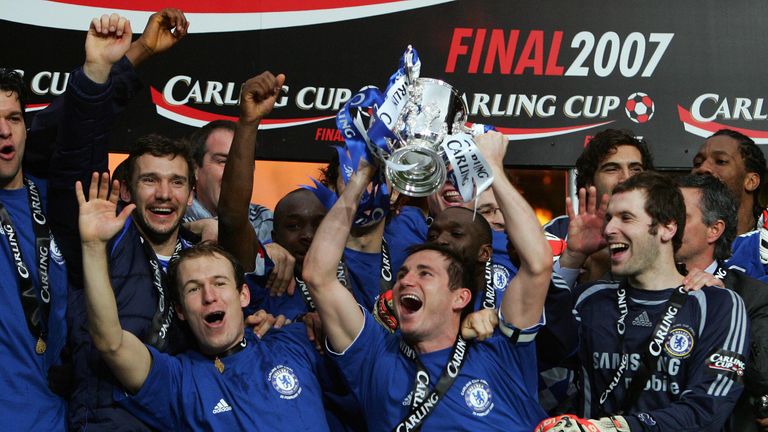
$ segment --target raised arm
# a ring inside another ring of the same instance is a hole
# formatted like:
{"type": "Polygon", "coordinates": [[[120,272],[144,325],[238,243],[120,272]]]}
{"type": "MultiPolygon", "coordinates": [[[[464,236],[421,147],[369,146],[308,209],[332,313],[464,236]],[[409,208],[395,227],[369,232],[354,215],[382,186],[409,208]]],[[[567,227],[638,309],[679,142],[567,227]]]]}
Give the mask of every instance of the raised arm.
{"type": "Polygon", "coordinates": [[[152,360],[147,347],[133,334],[122,329],[118,316],[117,305],[108,272],[108,261],[106,247],[108,240],[119,232],[135,205],[128,205],[116,217],[116,206],[119,186],[115,180],[109,193],[109,174],[103,174],[100,183],[98,173],[93,173],[89,190],[89,201],[85,199],[82,183],[77,182],[76,191],[79,207],[79,223],[81,236],[85,295],[89,326],[89,330],[95,346],[114,374],[129,392],[136,393],[143,385],[149,373],[152,360]]]}
{"type": "Polygon", "coordinates": [[[253,185],[253,178],[257,131],[262,118],[271,112],[286,77],[281,74],[275,76],[267,71],[246,81],[241,92],[240,106],[241,112],[223,174],[221,189],[217,210],[219,217],[219,241],[222,247],[234,255],[243,264],[245,271],[253,271],[258,247],[256,235],[249,221],[248,214],[253,185]]]}
{"type": "Polygon", "coordinates": [[[507,139],[499,132],[490,132],[476,138],[477,145],[495,173],[492,189],[504,217],[506,225],[505,230],[512,245],[520,256],[520,266],[517,274],[510,283],[505,292],[500,309],[506,322],[518,328],[523,329],[536,324],[541,318],[552,271],[552,252],[545,238],[543,229],[531,207],[509,181],[504,173],[503,159],[507,148],[507,139]]]}
{"type": "Polygon", "coordinates": [[[305,258],[303,266],[303,278],[310,288],[310,292],[323,323],[323,328],[332,347],[336,352],[342,352],[348,348],[360,332],[364,324],[364,316],[352,294],[338,281],[336,269],[340,260],[362,195],[372,178],[375,169],[363,162],[359,170],[352,176],[343,193],[324,219],[315,234],[310,248],[305,258]]]}
{"type": "Polygon", "coordinates": [[[168,50],[184,37],[186,36],[189,27],[189,23],[181,10],[173,8],[165,8],[152,14],[148,20],[147,24],[141,36],[135,41],[131,45],[125,55],[135,68],[149,58],[153,56],[168,50]]]}
{"type": "Polygon", "coordinates": [[[74,187],[78,180],[87,188],[92,172],[106,171],[108,163],[108,137],[116,118],[113,108],[114,90],[113,81],[109,78],[113,65],[123,57],[131,42],[130,22],[123,17],[113,14],[95,18],[90,22],[85,41],[85,63],[71,74],[66,92],[56,101],[60,104],[56,113],[56,133],[55,144],[48,169],[49,189],[48,213],[57,216],[50,218],[51,229],[60,245],[63,254],[68,263],[69,277],[75,287],[82,286],[80,241],[78,237],[78,210],[74,187]]]}

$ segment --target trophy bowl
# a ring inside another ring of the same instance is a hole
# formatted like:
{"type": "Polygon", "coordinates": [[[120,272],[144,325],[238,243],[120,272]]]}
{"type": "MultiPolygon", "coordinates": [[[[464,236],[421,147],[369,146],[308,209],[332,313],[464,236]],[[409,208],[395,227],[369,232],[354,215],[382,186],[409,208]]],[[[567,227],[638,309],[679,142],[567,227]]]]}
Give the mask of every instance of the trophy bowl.
{"type": "Polygon", "coordinates": [[[440,80],[429,78],[416,78],[409,88],[408,99],[395,123],[393,132],[397,138],[389,141],[390,154],[386,170],[386,175],[395,190],[406,195],[417,197],[429,196],[439,190],[445,182],[447,171],[441,153],[440,145],[448,134],[460,131],[467,119],[468,108],[465,101],[452,86],[440,80]]]}

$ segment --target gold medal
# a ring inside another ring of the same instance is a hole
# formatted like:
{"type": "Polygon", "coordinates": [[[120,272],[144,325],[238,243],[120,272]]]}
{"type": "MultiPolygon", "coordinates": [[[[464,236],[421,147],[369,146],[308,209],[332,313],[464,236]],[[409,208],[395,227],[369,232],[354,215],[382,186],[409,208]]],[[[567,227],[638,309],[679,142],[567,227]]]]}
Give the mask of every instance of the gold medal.
{"type": "Polygon", "coordinates": [[[223,374],[225,367],[223,363],[219,358],[220,357],[216,357],[214,361],[214,365],[219,372],[223,374]]]}
{"type": "Polygon", "coordinates": [[[35,348],[36,353],[40,355],[44,354],[47,348],[47,344],[46,343],[42,338],[43,337],[39,337],[35,348]]]}

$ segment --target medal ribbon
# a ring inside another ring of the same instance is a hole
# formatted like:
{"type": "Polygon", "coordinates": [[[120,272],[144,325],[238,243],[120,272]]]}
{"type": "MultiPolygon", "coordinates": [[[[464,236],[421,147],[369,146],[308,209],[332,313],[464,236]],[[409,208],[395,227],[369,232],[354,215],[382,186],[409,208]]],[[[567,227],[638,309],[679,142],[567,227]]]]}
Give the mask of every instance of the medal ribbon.
{"type": "MultiPolygon", "coordinates": [[[[168,332],[173,319],[173,306],[170,300],[169,285],[166,274],[163,270],[159,260],[156,254],[147,240],[140,234],[138,234],[151,268],[153,276],[153,286],[158,295],[158,305],[153,317],[150,330],[145,338],[145,342],[163,352],[168,349],[168,332]]],[[[177,236],[177,240],[171,260],[177,258],[182,248],[181,236],[177,236]]]]}
{"type": "Polygon", "coordinates": [[[482,307],[485,309],[496,309],[496,292],[495,288],[493,284],[493,269],[491,260],[485,263],[485,290],[483,296],[482,307]]]}
{"type": "MultiPolygon", "coordinates": [[[[309,291],[307,284],[298,276],[293,276],[296,282],[300,292],[307,306],[308,312],[316,312],[316,307],[309,291]]],[[[348,271],[343,260],[340,260],[337,269],[337,278],[342,285],[351,291],[350,285],[348,281],[348,271]]]]}
{"type": "Polygon", "coordinates": [[[400,340],[400,350],[403,355],[415,362],[417,368],[409,413],[392,429],[394,432],[419,430],[422,424],[434,410],[445,394],[454,383],[466,361],[467,342],[458,334],[448,361],[434,389],[430,391],[430,380],[428,372],[413,348],[408,345],[404,340],[400,340]]]}
{"type": "MultiPolygon", "coordinates": [[[[625,412],[643,390],[655,362],[661,354],[662,348],[655,340],[660,338],[663,345],[670,330],[676,319],[677,315],[687,300],[687,293],[682,285],[677,287],[666,303],[664,312],[658,320],[649,338],[646,350],[643,354],[639,370],[633,379],[625,396],[623,406],[625,412]]],[[[612,392],[620,383],[629,366],[629,354],[625,346],[626,318],[628,313],[627,294],[627,283],[622,281],[617,292],[617,307],[620,315],[616,325],[622,352],[620,363],[613,378],[599,398],[601,408],[612,392]]]]}
{"type": "Polygon", "coordinates": [[[33,220],[33,230],[35,237],[35,248],[38,266],[39,284],[39,293],[35,288],[35,284],[23,257],[22,250],[19,243],[18,234],[12,222],[10,215],[4,206],[0,203],[0,221],[16,267],[19,284],[20,297],[28,328],[33,336],[39,337],[35,352],[41,354],[45,353],[48,318],[50,310],[51,295],[49,277],[49,251],[51,239],[51,234],[42,207],[39,191],[33,181],[25,177],[24,181],[26,186],[31,215],[33,220]]]}

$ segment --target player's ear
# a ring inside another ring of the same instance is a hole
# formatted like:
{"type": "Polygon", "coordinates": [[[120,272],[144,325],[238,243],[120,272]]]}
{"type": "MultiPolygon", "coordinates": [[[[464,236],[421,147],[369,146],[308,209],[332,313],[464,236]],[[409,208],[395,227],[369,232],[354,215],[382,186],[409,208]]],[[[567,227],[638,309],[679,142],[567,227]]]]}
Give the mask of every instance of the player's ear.
{"type": "Polygon", "coordinates": [[[241,288],[240,293],[240,304],[242,308],[244,308],[248,306],[250,302],[250,291],[247,284],[244,283],[241,288]]]}
{"type": "Polygon", "coordinates": [[[459,311],[463,310],[472,299],[472,294],[470,289],[461,287],[463,288],[457,288],[454,292],[453,311],[459,311]]]}
{"type": "Polygon", "coordinates": [[[711,225],[707,227],[706,234],[706,240],[708,244],[714,243],[723,235],[725,228],[725,222],[722,220],[718,220],[711,225]]]}
{"type": "Polygon", "coordinates": [[[127,182],[123,181],[120,181],[120,190],[119,188],[120,195],[120,199],[125,202],[129,202],[128,203],[132,202],[132,196],[129,188],[127,182]]]}
{"type": "Polygon", "coordinates": [[[671,241],[677,231],[678,226],[676,221],[671,221],[665,224],[660,222],[658,225],[659,233],[660,237],[663,242],[667,242],[671,241]]]}
{"type": "Polygon", "coordinates": [[[478,259],[479,261],[484,263],[491,260],[493,252],[492,247],[490,244],[484,244],[480,247],[478,259]]]}
{"type": "Polygon", "coordinates": [[[747,172],[744,181],[744,189],[748,192],[752,192],[756,190],[760,185],[760,178],[758,174],[754,172],[747,172]]]}

